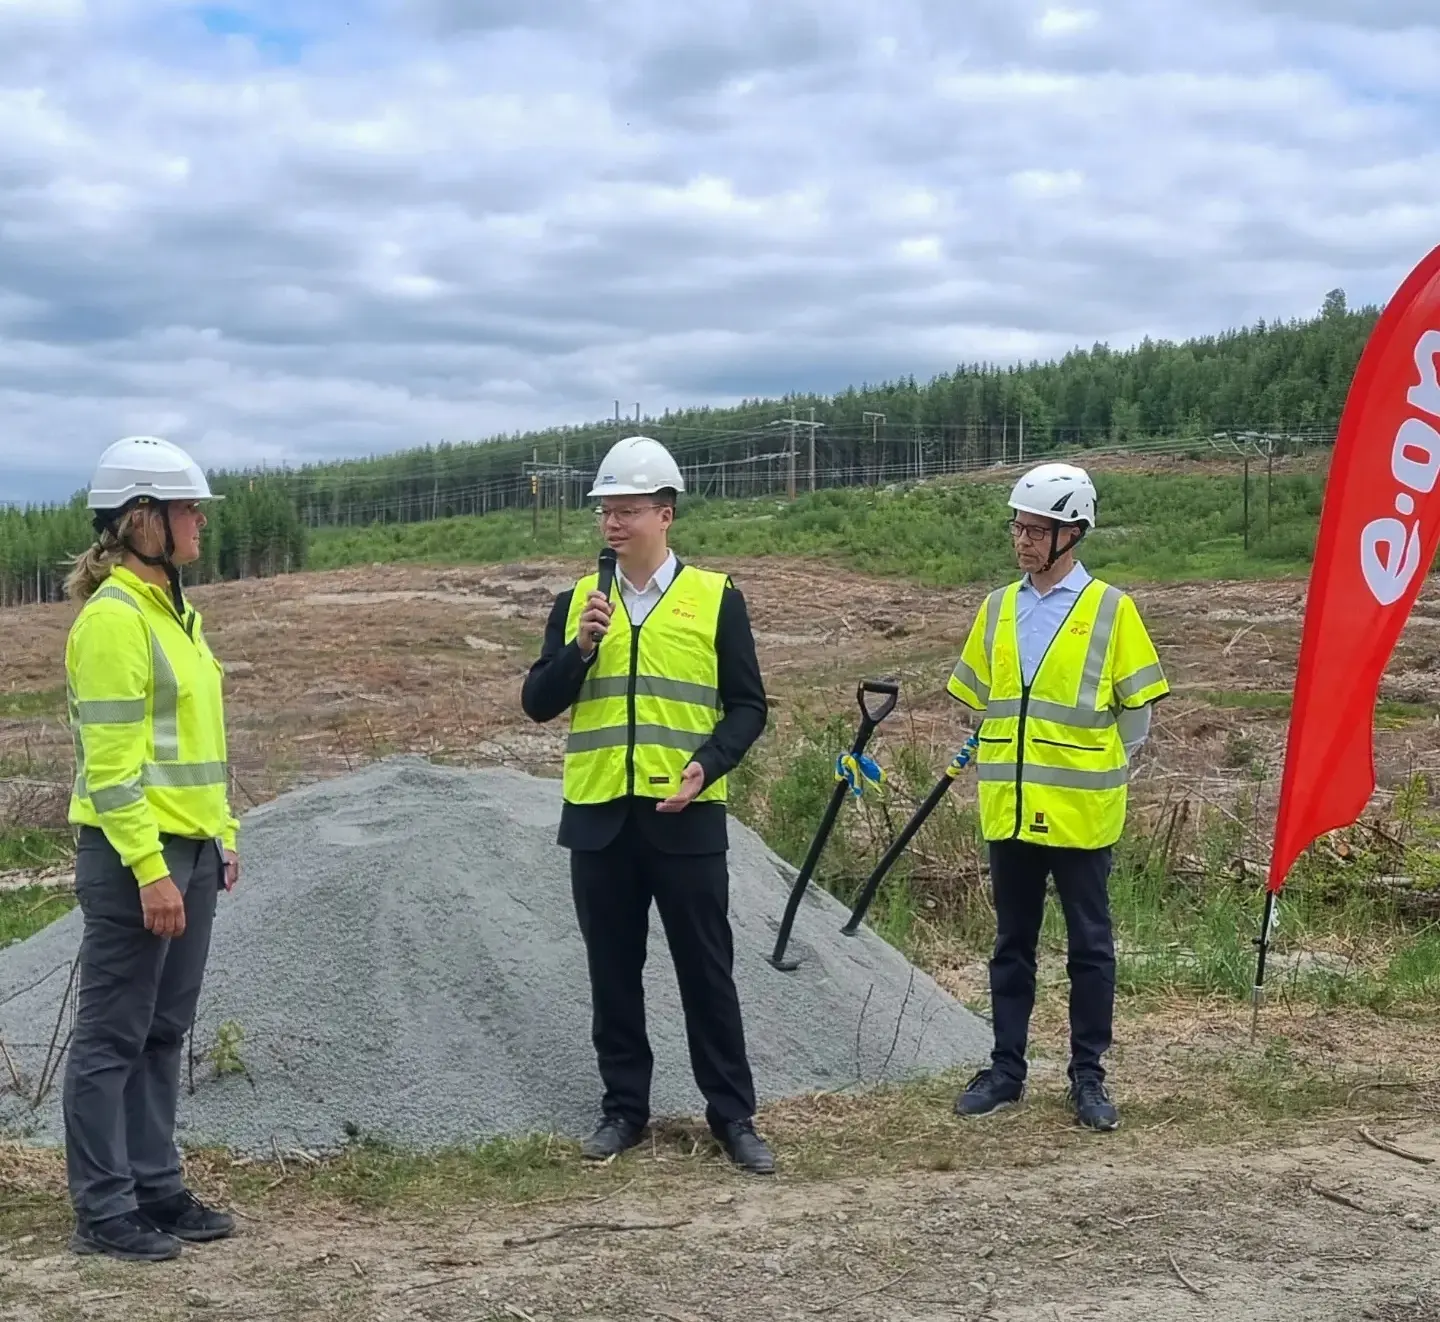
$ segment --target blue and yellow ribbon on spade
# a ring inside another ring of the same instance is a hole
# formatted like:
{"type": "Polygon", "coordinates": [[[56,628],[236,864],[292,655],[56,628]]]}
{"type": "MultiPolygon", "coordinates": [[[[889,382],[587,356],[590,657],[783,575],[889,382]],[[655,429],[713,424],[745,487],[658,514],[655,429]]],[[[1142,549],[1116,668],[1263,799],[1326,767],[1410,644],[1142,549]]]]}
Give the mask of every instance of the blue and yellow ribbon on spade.
{"type": "MultiPolygon", "coordinates": [[[[835,780],[847,782],[854,797],[862,797],[867,783],[879,787],[886,782],[886,772],[869,756],[846,753],[837,757],[835,767],[835,780]]],[[[978,737],[972,734],[951,760],[944,773],[946,777],[953,779],[959,776],[969,764],[978,745],[978,737]]]]}
{"type": "Polygon", "coordinates": [[[978,735],[971,735],[964,745],[954,756],[946,769],[945,775],[953,780],[965,769],[978,745],[978,735]]]}
{"type": "Polygon", "coordinates": [[[858,756],[847,752],[836,758],[834,781],[848,783],[852,794],[858,798],[862,796],[867,783],[879,787],[885,783],[887,773],[868,755],[863,753],[858,756]]]}

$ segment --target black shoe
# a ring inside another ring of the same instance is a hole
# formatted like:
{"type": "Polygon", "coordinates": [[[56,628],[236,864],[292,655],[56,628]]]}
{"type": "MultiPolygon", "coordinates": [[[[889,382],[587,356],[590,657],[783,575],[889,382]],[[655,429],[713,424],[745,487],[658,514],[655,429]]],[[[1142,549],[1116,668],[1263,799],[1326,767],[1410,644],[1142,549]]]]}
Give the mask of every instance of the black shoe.
{"type": "Polygon", "coordinates": [[[82,1255],[103,1255],[122,1260],[153,1262],[173,1260],[181,1255],[183,1244],[174,1236],[157,1230],[145,1222],[135,1213],[128,1213],[94,1222],[79,1217],[69,1243],[70,1252],[82,1255]]]}
{"type": "Polygon", "coordinates": [[[168,1199],[142,1204],[137,1208],[140,1220],[157,1231],[189,1243],[205,1243],[229,1237],[234,1233],[235,1220],[228,1214],[209,1208],[191,1193],[185,1191],[168,1199]]]}
{"type": "Polygon", "coordinates": [[[991,1069],[985,1069],[975,1074],[955,1101],[954,1108],[956,1114],[965,1117],[975,1117],[988,1115],[1012,1106],[1022,1098],[1024,1089],[1023,1083],[1006,1075],[1000,1074],[991,1069]]]}
{"type": "Polygon", "coordinates": [[[1092,1077],[1083,1077],[1072,1083],[1069,1096],[1078,1124],[1099,1131],[1112,1131],[1119,1127],[1119,1116],[1101,1081],[1092,1077]]]}
{"type": "Polygon", "coordinates": [[[747,1120],[728,1123],[715,1131],[715,1136],[734,1164],[754,1174],[774,1174],[775,1162],[771,1150],[762,1138],[757,1134],[751,1121],[747,1120]]]}
{"type": "Polygon", "coordinates": [[[605,1117],[592,1135],[582,1143],[581,1152],[586,1159],[600,1161],[609,1159],[637,1145],[642,1139],[645,1127],[632,1121],[616,1117],[605,1117]]]}

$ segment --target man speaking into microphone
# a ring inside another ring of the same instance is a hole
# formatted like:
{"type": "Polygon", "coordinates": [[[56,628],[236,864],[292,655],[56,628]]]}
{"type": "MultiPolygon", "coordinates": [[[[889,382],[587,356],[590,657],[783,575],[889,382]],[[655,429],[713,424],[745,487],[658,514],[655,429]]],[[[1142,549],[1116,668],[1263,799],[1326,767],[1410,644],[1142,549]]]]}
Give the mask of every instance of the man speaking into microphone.
{"type": "Polygon", "coordinates": [[[676,970],[695,1082],[707,1100],[706,1122],[735,1165],[757,1173],[773,1173],[773,1155],[752,1126],[756,1102],[735,981],[729,907],[726,778],[766,727],[767,702],[744,598],[725,575],[683,564],[667,544],[684,478],[664,445],[636,435],[611,447],[592,487],[604,542],[599,569],[556,598],[541,649],[523,684],[522,709],[541,723],[570,711],[558,843],[570,851],[573,898],[587,953],[593,1012],[592,1035],[603,1087],[602,1120],[581,1149],[587,1158],[605,1160],[639,1143],[648,1124],[653,1059],[646,1032],[643,981],[651,901],[658,909],[676,970]]]}

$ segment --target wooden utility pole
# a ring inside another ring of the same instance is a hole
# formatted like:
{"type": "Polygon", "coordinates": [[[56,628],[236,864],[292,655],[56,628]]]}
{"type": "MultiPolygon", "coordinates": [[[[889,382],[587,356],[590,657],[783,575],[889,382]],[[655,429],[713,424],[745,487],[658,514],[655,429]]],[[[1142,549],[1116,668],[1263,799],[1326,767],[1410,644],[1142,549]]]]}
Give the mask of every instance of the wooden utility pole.
{"type": "MultiPolygon", "coordinates": [[[[883,470],[878,447],[878,426],[886,422],[886,414],[873,411],[865,411],[862,415],[862,421],[870,421],[872,425],[872,445],[873,479],[878,481],[883,470]]],[[[867,476],[871,476],[870,466],[866,465],[867,476]]]]}
{"type": "Polygon", "coordinates": [[[796,476],[795,471],[796,449],[795,439],[797,426],[810,428],[809,447],[809,487],[813,492],[816,488],[816,475],[814,442],[815,430],[826,425],[814,420],[814,407],[809,410],[809,420],[803,420],[796,417],[793,408],[790,417],[773,422],[771,426],[788,425],[789,431],[789,441],[787,455],[787,492],[789,500],[794,500],[796,496],[796,476]]]}

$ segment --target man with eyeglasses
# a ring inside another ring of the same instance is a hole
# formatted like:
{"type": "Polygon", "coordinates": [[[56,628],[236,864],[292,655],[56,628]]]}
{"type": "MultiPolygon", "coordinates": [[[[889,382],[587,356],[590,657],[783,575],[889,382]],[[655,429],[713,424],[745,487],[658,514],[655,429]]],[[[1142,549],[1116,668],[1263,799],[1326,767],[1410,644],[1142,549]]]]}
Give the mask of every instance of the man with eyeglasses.
{"type": "Polygon", "coordinates": [[[706,1099],[707,1125],[735,1164],[754,1173],[773,1173],[773,1155],[752,1126],[756,1100],[733,973],[733,942],[728,910],[726,779],[766,727],[768,706],[744,599],[727,576],[680,562],[667,543],[683,478],[669,451],[650,437],[623,438],[605,455],[593,487],[603,539],[616,554],[616,582],[604,595],[593,572],[555,600],[540,653],[523,684],[522,707],[538,723],[570,711],[558,843],[571,851],[572,892],[587,953],[593,1012],[592,1034],[604,1090],[601,1123],[581,1147],[584,1157],[604,1161],[639,1143],[648,1123],[653,1060],[646,1033],[642,978],[652,899],[659,911],[677,975],[695,1081],[706,1099]]]}
{"type": "Polygon", "coordinates": [[[1111,1047],[1115,977],[1114,945],[1107,890],[1114,846],[1125,828],[1130,761],[1149,733],[1150,705],[1170,692],[1155,649],[1131,597],[1088,574],[1074,552],[1096,520],[1096,490],[1083,468],[1052,462],[1030,470],[1012,488],[1009,529],[1023,578],[985,598],[947,687],[952,696],[982,715],[977,756],[981,826],[988,848],[997,933],[989,968],[994,1038],[991,1067],[976,1073],[954,1104],[960,1116],[988,1116],[1023,1097],[1029,1024],[1035,999],[1037,950],[1049,877],[1054,879],[1067,927],[1070,1024],[1069,1101],[1079,1125],[1113,1131],[1120,1120],[1106,1089],[1102,1055],[1111,1047]]]}

